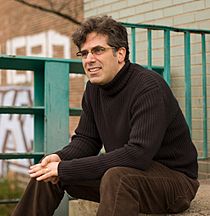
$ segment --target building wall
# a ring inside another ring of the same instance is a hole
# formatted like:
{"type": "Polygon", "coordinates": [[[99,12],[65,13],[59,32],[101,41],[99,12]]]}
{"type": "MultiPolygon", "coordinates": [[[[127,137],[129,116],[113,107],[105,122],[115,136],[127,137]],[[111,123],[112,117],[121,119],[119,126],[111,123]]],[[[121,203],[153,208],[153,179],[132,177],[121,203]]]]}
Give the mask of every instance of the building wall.
{"type": "MultiPolygon", "coordinates": [[[[84,17],[86,18],[92,16],[105,14],[110,15],[118,21],[125,22],[143,24],[149,24],[169,26],[180,28],[206,29],[210,30],[210,0],[105,0],[101,1],[95,0],[84,0],[84,17]]],[[[191,55],[192,93],[192,134],[193,140],[201,154],[202,150],[203,136],[202,127],[203,129],[203,124],[202,85],[202,79],[201,75],[202,71],[201,44],[199,35],[193,34],[191,37],[191,55]]],[[[179,33],[171,33],[171,87],[182,108],[183,112],[185,112],[185,97],[184,64],[184,35],[179,33]]],[[[159,31],[152,32],[153,41],[152,39],[153,52],[152,57],[153,65],[163,66],[164,62],[164,49],[163,32],[159,31]]],[[[145,65],[147,65],[147,32],[144,30],[137,30],[136,40],[137,48],[136,58],[138,63],[145,65]]],[[[207,63],[207,79],[208,111],[210,114],[210,72],[210,35],[206,37],[207,63]]],[[[210,119],[210,115],[208,115],[208,123],[210,119]]],[[[210,129],[208,129],[208,134],[210,134],[210,129]]],[[[210,136],[208,138],[210,141],[210,136]]]]}
{"type": "MultiPolygon", "coordinates": [[[[75,58],[76,48],[72,43],[70,37],[72,33],[78,26],[69,21],[52,14],[37,10],[11,0],[6,1],[0,0],[1,7],[0,8],[1,17],[0,19],[1,23],[0,28],[0,54],[11,54],[33,56],[39,56],[61,58],[75,58]]],[[[14,85],[29,82],[33,82],[33,76],[28,74],[24,77],[24,73],[20,71],[8,73],[1,71],[0,81],[0,85],[14,85]]],[[[84,89],[83,78],[73,76],[70,85],[70,91],[72,94],[70,100],[71,106],[80,107],[81,93],[84,89]]],[[[83,19],[83,0],[74,0],[69,2],[69,7],[72,7],[72,11],[71,16],[80,21],[83,19]]],[[[42,3],[46,2],[41,0],[31,2],[42,3]]]]}
{"type": "MultiPolygon", "coordinates": [[[[76,48],[71,41],[71,34],[78,26],[69,21],[52,14],[41,11],[16,2],[13,0],[0,0],[0,24],[0,54],[31,56],[38,56],[58,58],[75,58],[76,48]]],[[[33,140],[33,117],[25,115],[21,117],[18,115],[0,115],[0,152],[27,151],[31,151],[33,140]]],[[[0,106],[20,106],[22,105],[33,106],[33,72],[27,71],[10,71],[0,70],[0,106]]],[[[84,76],[74,75],[70,77],[70,107],[80,107],[81,98],[84,90],[84,76]]],[[[69,4],[68,7],[71,9],[70,15],[80,21],[83,19],[83,0],[69,0],[69,4]]],[[[72,135],[78,122],[78,117],[70,117],[70,134],[72,135]]],[[[4,168],[6,169],[7,165],[3,166],[0,160],[0,175],[4,168]]],[[[42,0],[29,1],[43,4],[47,2],[42,0]]],[[[31,163],[26,160],[23,167],[19,166],[21,169],[31,163]]]]}
{"type": "Polygon", "coordinates": [[[107,14],[120,21],[126,22],[137,23],[151,24],[166,25],[177,27],[202,28],[205,29],[209,29],[210,7],[210,0],[105,0],[101,1],[95,0],[84,0],[84,17],[94,16],[96,15],[107,14]]]}

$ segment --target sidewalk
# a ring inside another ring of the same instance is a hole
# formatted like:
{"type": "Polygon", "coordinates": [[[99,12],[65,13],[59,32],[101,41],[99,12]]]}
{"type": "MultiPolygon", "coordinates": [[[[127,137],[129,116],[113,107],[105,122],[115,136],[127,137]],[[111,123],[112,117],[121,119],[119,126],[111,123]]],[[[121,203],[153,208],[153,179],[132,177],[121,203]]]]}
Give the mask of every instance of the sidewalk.
{"type": "MultiPolygon", "coordinates": [[[[183,213],[179,214],[169,214],[166,216],[210,216],[210,179],[206,180],[200,180],[200,186],[197,194],[195,199],[192,202],[190,209],[189,209],[183,213]]],[[[98,205],[97,203],[81,200],[72,200],[74,201],[70,201],[70,209],[69,216],[95,216],[96,214],[97,209],[98,205]]],[[[146,216],[146,214],[139,214],[139,216],[146,216]]],[[[157,216],[161,216],[160,214],[157,216]]]]}

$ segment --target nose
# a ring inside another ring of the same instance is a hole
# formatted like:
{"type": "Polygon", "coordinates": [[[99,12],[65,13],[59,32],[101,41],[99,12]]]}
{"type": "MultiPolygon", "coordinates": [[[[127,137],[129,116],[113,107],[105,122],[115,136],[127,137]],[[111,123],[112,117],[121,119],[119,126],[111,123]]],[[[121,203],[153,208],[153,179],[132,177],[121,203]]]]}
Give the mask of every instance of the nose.
{"type": "Polygon", "coordinates": [[[90,62],[94,62],[95,60],[95,56],[90,52],[89,52],[86,59],[85,58],[85,62],[89,63],[90,62]]]}

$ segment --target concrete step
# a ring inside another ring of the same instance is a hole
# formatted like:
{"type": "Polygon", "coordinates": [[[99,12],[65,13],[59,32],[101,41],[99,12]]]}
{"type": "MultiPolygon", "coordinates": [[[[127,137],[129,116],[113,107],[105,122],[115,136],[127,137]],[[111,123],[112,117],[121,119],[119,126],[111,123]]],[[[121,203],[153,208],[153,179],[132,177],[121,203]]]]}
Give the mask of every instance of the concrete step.
{"type": "Polygon", "coordinates": [[[69,216],[96,216],[96,214],[98,207],[98,203],[93,202],[79,199],[77,200],[73,200],[69,202],[69,216]]]}
{"type": "MultiPolygon", "coordinates": [[[[200,180],[201,185],[200,186],[197,194],[195,199],[192,201],[191,206],[188,210],[182,213],[178,214],[173,214],[174,215],[185,216],[210,216],[210,179],[206,179],[204,180],[200,180]]],[[[71,202],[70,200],[69,216],[96,216],[97,209],[98,207],[98,203],[82,200],[72,200],[71,202]]],[[[139,216],[150,216],[147,214],[139,214],[139,216]]],[[[167,214],[167,216],[171,216],[173,215],[172,214],[167,214]]],[[[157,216],[161,216],[160,214],[157,216]]],[[[155,216],[154,213],[153,216],[155,216]]]]}
{"type": "Polygon", "coordinates": [[[199,170],[198,174],[199,172],[199,179],[209,179],[210,177],[210,159],[205,159],[207,160],[199,160],[198,162],[199,170]]]}

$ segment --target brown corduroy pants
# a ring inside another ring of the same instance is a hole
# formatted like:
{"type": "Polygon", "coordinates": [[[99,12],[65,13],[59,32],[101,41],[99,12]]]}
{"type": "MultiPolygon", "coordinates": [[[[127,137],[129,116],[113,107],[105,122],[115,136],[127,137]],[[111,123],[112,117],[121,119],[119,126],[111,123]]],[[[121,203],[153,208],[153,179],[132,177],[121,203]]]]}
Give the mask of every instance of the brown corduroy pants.
{"type": "Polygon", "coordinates": [[[154,162],[150,168],[145,171],[124,167],[115,167],[108,170],[104,175],[101,180],[68,182],[68,184],[63,184],[59,183],[55,185],[49,183],[41,182],[31,179],[21,200],[16,207],[12,215],[15,216],[51,216],[59,204],[63,196],[65,190],[73,197],[99,202],[99,206],[97,216],[136,216],[140,213],[160,214],[173,213],[179,213],[189,208],[191,200],[195,197],[199,184],[197,180],[194,180],[179,172],[170,169],[156,162],[154,162]]]}

